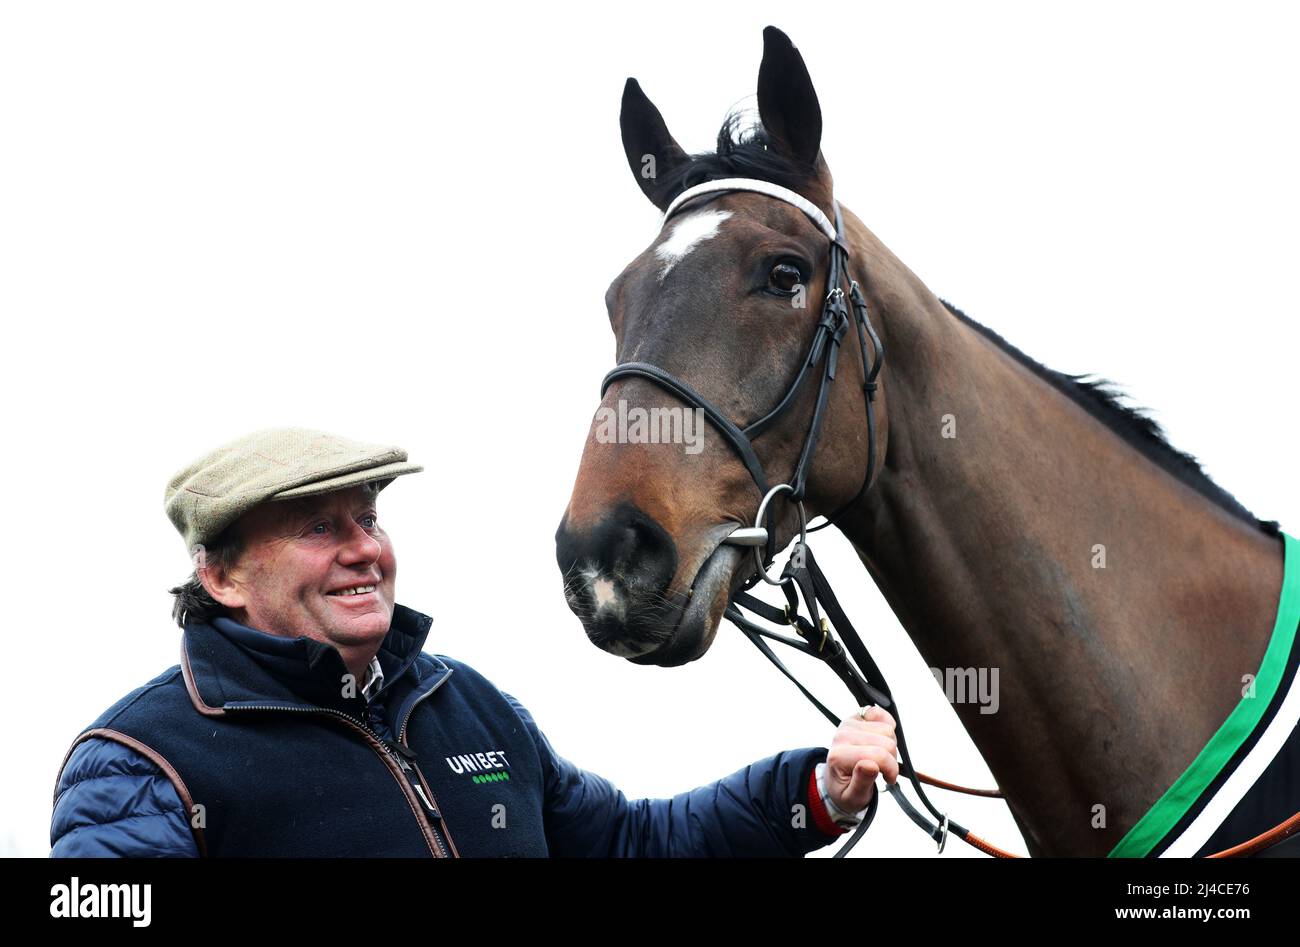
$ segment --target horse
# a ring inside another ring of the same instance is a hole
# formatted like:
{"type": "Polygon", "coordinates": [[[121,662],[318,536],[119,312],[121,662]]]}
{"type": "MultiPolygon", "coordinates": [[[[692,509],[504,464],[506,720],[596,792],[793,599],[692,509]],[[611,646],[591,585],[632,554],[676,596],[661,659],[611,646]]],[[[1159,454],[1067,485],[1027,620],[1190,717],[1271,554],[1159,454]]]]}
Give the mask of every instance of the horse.
{"type": "MultiPolygon", "coordinates": [[[[1122,403],[1109,383],[1048,369],[929,290],[850,209],[835,202],[831,172],[821,151],[822,112],[804,59],[783,32],[767,27],[757,85],[758,121],[748,125],[729,113],[713,152],[687,155],[634,77],[623,89],[619,126],[629,167],[646,198],[663,212],[687,188],[722,179],[758,180],[799,196],[830,221],[840,214],[848,277],[857,283],[877,334],[873,345],[843,345],[825,400],[801,498],[810,513],[832,517],[921,655],[931,668],[1000,668],[1000,711],[990,715],[970,701],[954,708],[998,783],[1031,855],[1102,856],[1112,852],[1189,766],[1236,708],[1267,652],[1284,580],[1284,535],[1276,522],[1258,519],[1166,440],[1156,422],[1122,403]],[[882,351],[889,355],[865,400],[862,385],[882,351]]],[[[755,577],[756,564],[728,535],[753,524],[761,490],[732,445],[692,452],[648,436],[609,437],[613,418],[666,416],[692,407],[655,378],[628,373],[608,383],[555,539],[565,596],[593,644],[633,663],[675,667],[704,655],[734,594],[755,577]]],[[[827,285],[826,235],[812,211],[754,190],[720,190],[693,198],[610,284],[605,298],[619,361],[658,365],[730,419],[762,419],[798,379],[822,312],[819,302],[839,289],[827,285]]],[[[762,470],[796,474],[820,392],[806,385],[752,446],[762,470]]],[[[772,501],[773,545],[784,548],[800,532],[796,504],[772,501]]]]}

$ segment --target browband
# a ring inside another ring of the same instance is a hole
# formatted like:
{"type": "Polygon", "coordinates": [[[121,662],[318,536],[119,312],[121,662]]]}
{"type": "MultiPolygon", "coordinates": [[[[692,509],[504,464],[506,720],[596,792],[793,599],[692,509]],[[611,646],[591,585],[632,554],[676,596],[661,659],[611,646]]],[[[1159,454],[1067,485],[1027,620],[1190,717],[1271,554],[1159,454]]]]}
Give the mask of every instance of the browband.
{"type": "Polygon", "coordinates": [[[703,182],[686,189],[675,198],[664,212],[663,220],[664,224],[683,202],[701,194],[719,191],[749,191],[764,194],[784,201],[803,211],[819,228],[832,243],[838,242],[836,230],[822,210],[795,191],[770,182],[748,178],[727,178],[703,182]]]}

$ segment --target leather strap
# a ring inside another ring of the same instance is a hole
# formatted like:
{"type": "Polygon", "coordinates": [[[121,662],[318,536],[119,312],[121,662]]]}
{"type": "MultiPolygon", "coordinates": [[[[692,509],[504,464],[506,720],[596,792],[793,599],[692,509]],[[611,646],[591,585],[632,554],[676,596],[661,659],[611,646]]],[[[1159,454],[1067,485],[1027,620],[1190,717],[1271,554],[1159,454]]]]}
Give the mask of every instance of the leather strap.
{"type": "MultiPolygon", "coordinates": [[[[601,387],[602,398],[613,382],[624,377],[641,377],[652,381],[692,407],[699,408],[735,451],[763,497],[769,491],[769,480],[751,442],[771,427],[789,409],[819,363],[823,366],[807,434],[789,481],[791,502],[800,502],[806,495],[809,472],[821,432],[831,383],[835,380],[840,346],[848,330],[850,314],[842,285],[849,253],[843,230],[842,211],[834,201],[834,225],[829,254],[826,299],[809,350],[796,377],[772,409],[742,429],[686,382],[652,363],[637,361],[619,364],[605,375],[601,387]]],[[[872,408],[877,376],[883,362],[883,348],[869,319],[866,304],[856,281],[850,280],[848,297],[852,305],[852,319],[859,344],[864,372],[863,388],[868,437],[866,470],[858,494],[810,532],[826,527],[864,495],[873,478],[875,463],[875,426],[872,408]],[[869,336],[875,357],[871,359],[866,345],[869,336]]],[[[665,215],[665,222],[682,204],[702,193],[749,189],[796,205],[827,233],[830,224],[817,208],[795,193],[761,181],[750,187],[746,179],[729,179],[696,185],[675,199],[665,215]]],[[[764,559],[770,565],[776,554],[776,530],[770,528],[764,559]]],[[[757,579],[751,578],[746,589],[757,579]]]]}
{"type": "Polygon", "coordinates": [[[629,362],[620,364],[606,374],[601,386],[602,398],[612,382],[621,378],[631,376],[643,377],[668,390],[692,406],[703,410],[707,418],[725,437],[739,456],[760,490],[760,496],[766,494],[768,487],[766,476],[746,434],[685,382],[652,364],[644,362],[629,362]]]}

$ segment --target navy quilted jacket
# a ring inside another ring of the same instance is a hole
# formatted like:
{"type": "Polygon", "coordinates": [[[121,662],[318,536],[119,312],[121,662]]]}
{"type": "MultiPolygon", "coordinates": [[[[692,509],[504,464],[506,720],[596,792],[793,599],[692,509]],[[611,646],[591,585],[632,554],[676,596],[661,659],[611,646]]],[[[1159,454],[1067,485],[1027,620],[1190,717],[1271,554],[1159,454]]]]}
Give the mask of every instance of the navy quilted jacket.
{"type": "Polygon", "coordinates": [[[465,664],[421,651],[432,620],[400,605],[378,656],[385,681],[370,701],[340,684],[347,672],[336,649],[311,639],[270,636],[227,620],[186,625],[179,664],[120,700],[74,740],[57,780],[51,829],[52,856],[669,856],[799,856],[836,840],[808,786],[812,770],[827,755],[824,748],[799,749],[762,760],[712,784],[666,799],[629,800],[606,780],[559,757],[524,707],[465,664]]]}

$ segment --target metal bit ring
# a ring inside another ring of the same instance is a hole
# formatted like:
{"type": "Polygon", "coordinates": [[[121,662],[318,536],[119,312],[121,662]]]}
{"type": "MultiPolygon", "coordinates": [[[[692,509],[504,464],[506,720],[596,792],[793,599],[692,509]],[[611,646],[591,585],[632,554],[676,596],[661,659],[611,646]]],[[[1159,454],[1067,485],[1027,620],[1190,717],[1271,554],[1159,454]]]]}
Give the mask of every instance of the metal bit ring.
{"type": "MultiPolygon", "coordinates": [[[[764,521],[767,508],[770,501],[778,492],[787,491],[793,493],[793,486],[787,483],[783,483],[773,487],[769,490],[760,503],[755,520],[755,528],[764,528],[764,521]]],[[[771,585],[780,586],[793,580],[788,577],[773,579],[767,574],[759,547],[755,546],[753,552],[757,571],[762,580],[771,585]]],[[[800,544],[806,543],[807,527],[807,519],[803,503],[800,499],[797,503],[800,519],[800,544]]]]}

